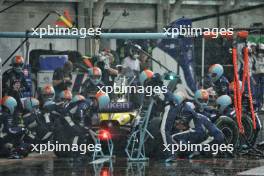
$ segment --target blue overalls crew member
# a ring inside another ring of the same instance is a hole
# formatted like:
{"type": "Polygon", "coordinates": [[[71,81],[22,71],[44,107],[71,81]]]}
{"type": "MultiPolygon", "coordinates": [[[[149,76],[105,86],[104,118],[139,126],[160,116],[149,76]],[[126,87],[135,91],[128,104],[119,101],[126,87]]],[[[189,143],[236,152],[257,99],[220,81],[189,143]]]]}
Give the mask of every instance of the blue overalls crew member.
{"type": "Polygon", "coordinates": [[[224,70],[222,65],[218,64],[215,64],[210,66],[208,75],[212,83],[212,85],[217,94],[217,96],[219,96],[223,95],[228,94],[229,81],[228,80],[223,74],[224,74],[224,70]]]}
{"type": "Polygon", "coordinates": [[[100,89],[97,87],[103,87],[104,85],[105,84],[101,81],[102,77],[102,72],[100,68],[96,67],[93,67],[88,70],[88,77],[83,84],[81,91],[81,95],[82,95],[87,98],[91,98],[94,99],[95,95],[100,89]]]}
{"type": "Polygon", "coordinates": [[[24,143],[23,138],[26,133],[27,135],[27,131],[26,129],[19,126],[19,122],[16,113],[17,109],[16,109],[18,104],[16,100],[13,97],[9,96],[4,96],[1,103],[2,105],[2,115],[0,119],[1,120],[0,124],[1,128],[0,130],[1,136],[0,142],[1,140],[0,147],[1,151],[0,152],[2,156],[4,156],[8,157],[12,159],[19,159],[24,157],[27,156],[30,151],[30,145],[26,143],[24,143]]]}
{"type": "Polygon", "coordinates": [[[3,81],[2,79],[3,87],[3,95],[6,95],[11,96],[16,99],[18,105],[17,108],[20,112],[23,110],[23,106],[21,100],[19,99],[23,98],[22,96],[22,92],[26,91],[30,91],[30,88],[27,83],[22,69],[23,69],[24,63],[24,58],[21,56],[16,56],[12,59],[11,64],[12,68],[9,69],[3,73],[3,81]]]}
{"type": "Polygon", "coordinates": [[[197,112],[209,118],[210,118],[210,120],[214,122],[216,120],[217,116],[216,117],[217,111],[215,109],[208,106],[209,98],[209,94],[207,90],[203,89],[200,89],[196,91],[194,96],[195,112],[197,112]]]}
{"type": "Polygon", "coordinates": [[[56,93],[56,100],[58,95],[59,97],[59,93],[63,91],[64,90],[68,89],[72,84],[72,73],[71,73],[73,69],[73,65],[71,61],[67,61],[63,66],[56,69],[53,74],[53,79],[52,77],[54,89],[56,93]]]}
{"type": "MultiPolygon", "coordinates": [[[[183,92],[177,92],[174,96],[174,100],[172,105],[167,116],[162,119],[161,129],[161,133],[163,138],[164,144],[179,144],[180,142],[184,143],[197,144],[203,144],[224,143],[224,138],[223,133],[211,122],[209,118],[201,114],[199,114],[194,111],[195,107],[194,105],[186,100],[186,97],[183,92]]],[[[170,162],[176,159],[176,155],[172,155],[165,161],[170,162]]]]}

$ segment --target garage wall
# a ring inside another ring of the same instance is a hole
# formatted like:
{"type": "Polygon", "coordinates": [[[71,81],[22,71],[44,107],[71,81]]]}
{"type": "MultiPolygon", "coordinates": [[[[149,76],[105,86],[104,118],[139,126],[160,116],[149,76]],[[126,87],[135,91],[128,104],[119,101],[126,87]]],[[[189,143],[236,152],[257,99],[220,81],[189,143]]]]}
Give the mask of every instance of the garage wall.
{"type": "MultiPolygon", "coordinates": [[[[191,18],[198,17],[210,14],[216,13],[216,9],[215,6],[197,6],[183,5],[178,8],[174,9],[171,13],[171,20],[173,21],[182,17],[191,18]]],[[[193,23],[193,27],[197,27],[206,28],[204,27],[210,28],[217,27],[217,20],[216,18],[212,18],[204,21],[200,21],[193,23]]]]}
{"type": "Polygon", "coordinates": [[[264,8],[259,8],[261,9],[257,9],[233,15],[230,16],[230,22],[232,26],[232,27],[239,28],[246,27],[250,27],[250,24],[257,22],[264,24],[264,15],[263,17],[264,12],[264,8]]]}
{"type": "Polygon", "coordinates": [[[108,8],[111,14],[105,18],[103,25],[104,28],[119,29],[132,29],[151,28],[155,28],[156,14],[156,10],[155,5],[143,4],[106,4],[106,8],[108,8]],[[124,9],[125,9],[129,12],[129,16],[123,17],[122,14],[124,9]]]}
{"type": "MultiPolygon", "coordinates": [[[[253,10],[230,15],[226,17],[223,17],[225,16],[220,17],[220,27],[227,27],[226,25],[225,18],[228,18],[229,27],[238,28],[246,27],[250,27],[251,24],[256,22],[260,22],[264,24],[264,19],[263,14],[264,8],[261,8],[253,10]]],[[[200,6],[196,5],[196,6],[187,5],[183,5],[178,8],[174,9],[171,13],[171,19],[172,21],[181,17],[184,16],[188,18],[198,17],[211,14],[217,13],[216,7],[214,6],[200,6]]],[[[217,18],[210,18],[210,19],[199,21],[193,23],[193,27],[208,27],[210,28],[217,27],[217,18]]],[[[232,9],[232,7],[230,10],[230,7],[225,10],[224,9],[224,7],[220,7],[220,11],[233,10],[232,9]]],[[[241,7],[235,7],[236,9],[239,8],[243,8],[241,7]]]]}

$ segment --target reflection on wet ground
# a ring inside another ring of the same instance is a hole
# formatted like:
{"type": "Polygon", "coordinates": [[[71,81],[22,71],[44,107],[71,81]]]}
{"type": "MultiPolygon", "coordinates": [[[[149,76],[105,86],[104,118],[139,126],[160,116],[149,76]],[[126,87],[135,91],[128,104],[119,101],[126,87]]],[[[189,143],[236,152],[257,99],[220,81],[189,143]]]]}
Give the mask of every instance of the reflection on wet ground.
{"type": "Polygon", "coordinates": [[[122,175],[131,176],[136,176],[147,175],[156,176],[160,175],[164,176],[187,175],[235,175],[239,172],[264,165],[264,160],[250,159],[212,159],[190,160],[178,160],[174,163],[165,165],[167,164],[158,161],[140,162],[127,162],[126,159],[118,158],[120,159],[113,159],[112,162],[107,162],[99,164],[89,164],[89,161],[85,161],[81,159],[60,159],[48,156],[46,157],[41,157],[29,158],[14,163],[2,162],[0,161],[0,175],[7,176],[20,175],[31,176],[35,175],[40,176],[75,176],[79,175],[84,176],[124,176],[122,175]]]}

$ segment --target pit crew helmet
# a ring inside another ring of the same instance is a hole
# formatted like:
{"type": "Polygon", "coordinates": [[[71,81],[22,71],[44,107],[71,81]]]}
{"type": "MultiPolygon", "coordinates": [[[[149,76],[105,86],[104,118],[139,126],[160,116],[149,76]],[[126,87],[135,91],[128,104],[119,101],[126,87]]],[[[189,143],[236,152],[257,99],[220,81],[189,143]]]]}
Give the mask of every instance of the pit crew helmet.
{"type": "Polygon", "coordinates": [[[33,109],[38,108],[40,104],[38,99],[37,99],[33,97],[30,97],[26,98],[26,99],[24,103],[24,108],[30,112],[32,112],[33,109]]]}
{"type": "Polygon", "coordinates": [[[151,70],[145,69],[147,70],[143,70],[140,74],[139,76],[139,80],[142,86],[143,84],[144,86],[145,81],[149,79],[153,78],[154,74],[151,70]]]}
{"type": "Polygon", "coordinates": [[[226,108],[232,104],[232,100],[230,96],[226,95],[223,95],[221,96],[216,99],[216,103],[218,107],[218,111],[221,113],[223,113],[226,109],[226,108]]]}
{"type": "Polygon", "coordinates": [[[204,89],[200,89],[196,91],[194,96],[195,96],[194,98],[196,103],[202,107],[203,107],[207,106],[209,99],[209,93],[204,89]]]}
{"type": "Polygon", "coordinates": [[[14,114],[15,110],[17,106],[17,101],[15,100],[16,99],[10,96],[4,96],[2,99],[1,103],[3,107],[7,108],[8,109],[10,114],[14,114]]]}
{"type": "Polygon", "coordinates": [[[215,82],[220,79],[224,72],[223,66],[219,64],[213,64],[215,65],[211,65],[209,69],[209,76],[212,81],[215,82]]]}
{"type": "Polygon", "coordinates": [[[47,100],[54,100],[55,96],[55,91],[52,85],[48,84],[46,86],[45,84],[41,91],[42,98],[46,101],[47,100]]]}
{"type": "MultiPolygon", "coordinates": [[[[128,43],[125,49],[127,51],[125,51],[127,56],[131,57],[130,58],[134,60],[139,59],[140,55],[139,53],[140,53],[138,49],[137,49],[133,46],[132,46],[129,44],[128,43]]],[[[142,49],[142,47],[138,45],[136,46],[140,49],[142,49]]]]}
{"type": "Polygon", "coordinates": [[[107,93],[100,91],[99,90],[96,94],[96,96],[95,96],[98,103],[99,109],[103,109],[104,108],[110,103],[110,99],[107,93]]]}
{"type": "Polygon", "coordinates": [[[102,76],[102,72],[100,68],[98,67],[93,67],[89,69],[88,68],[88,73],[90,80],[93,84],[98,85],[101,81],[102,76]]]}
{"type": "Polygon", "coordinates": [[[13,63],[11,64],[15,67],[22,67],[24,63],[24,58],[22,56],[18,55],[16,56],[14,56],[11,62],[13,63]]]}

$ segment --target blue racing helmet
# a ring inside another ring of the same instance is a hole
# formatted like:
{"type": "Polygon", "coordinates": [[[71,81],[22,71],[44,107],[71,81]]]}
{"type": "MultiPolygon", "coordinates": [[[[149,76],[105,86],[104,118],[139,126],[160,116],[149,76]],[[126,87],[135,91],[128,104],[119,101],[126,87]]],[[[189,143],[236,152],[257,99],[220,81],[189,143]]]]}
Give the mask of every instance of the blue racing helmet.
{"type": "Polygon", "coordinates": [[[140,80],[141,85],[145,85],[144,84],[147,79],[151,79],[154,75],[154,73],[150,70],[146,70],[148,69],[144,70],[140,73],[139,78],[139,82],[140,80]]]}
{"type": "Polygon", "coordinates": [[[212,81],[215,82],[220,79],[221,75],[222,76],[224,72],[223,66],[219,64],[213,64],[215,65],[211,65],[209,68],[209,76],[212,81]]]}
{"type": "Polygon", "coordinates": [[[11,114],[13,114],[15,111],[16,106],[17,108],[17,101],[15,100],[16,99],[10,96],[4,96],[1,103],[4,107],[8,109],[11,114]]]}
{"type": "Polygon", "coordinates": [[[48,84],[44,85],[44,86],[41,90],[41,94],[42,98],[46,101],[47,100],[54,100],[55,96],[55,91],[52,85],[48,84]]]}
{"type": "Polygon", "coordinates": [[[110,103],[110,99],[108,95],[109,94],[104,93],[106,92],[99,91],[95,94],[97,95],[95,96],[99,106],[99,109],[103,109],[104,108],[110,103]]]}
{"type": "Polygon", "coordinates": [[[39,103],[40,104],[38,99],[37,99],[33,97],[30,97],[26,98],[26,99],[24,103],[24,108],[30,112],[34,109],[39,107],[39,103]]]}
{"type": "Polygon", "coordinates": [[[101,81],[102,76],[102,72],[100,68],[98,67],[91,67],[93,68],[89,68],[88,71],[89,78],[92,83],[96,85],[100,83],[101,81]]]}
{"type": "Polygon", "coordinates": [[[16,56],[14,56],[11,62],[13,67],[18,68],[22,68],[24,64],[24,58],[22,56],[18,55],[16,56]]]}
{"type": "Polygon", "coordinates": [[[196,91],[194,96],[195,96],[194,98],[196,103],[200,105],[202,107],[203,107],[207,106],[209,99],[209,93],[204,89],[200,89],[196,91]]]}
{"type": "Polygon", "coordinates": [[[231,100],[230,96],[226,95],[223,95],[221,96],[216,99],[216,103],[218,107],[219,112],[222,113],[224,112],[226,108],[232,104],[232,98],[231,100]]]}

